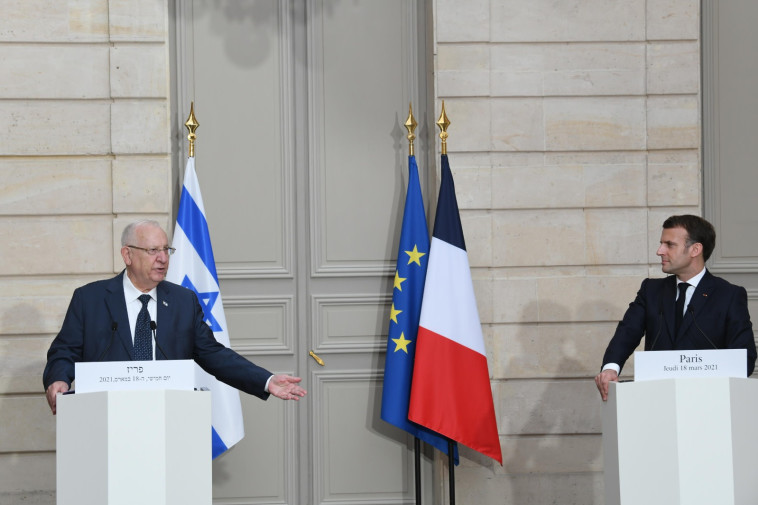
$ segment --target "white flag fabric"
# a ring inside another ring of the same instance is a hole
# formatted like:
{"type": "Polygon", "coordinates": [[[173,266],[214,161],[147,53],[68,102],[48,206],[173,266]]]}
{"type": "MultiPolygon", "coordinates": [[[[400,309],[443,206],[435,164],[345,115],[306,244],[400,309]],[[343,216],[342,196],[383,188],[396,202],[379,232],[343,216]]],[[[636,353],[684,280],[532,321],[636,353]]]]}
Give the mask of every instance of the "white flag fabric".
{"type": "MultiPolygon", "coordinates": [[[[171,258],[166,280],[193,290],[196,294],[204,311],[205,321],[211,328],[217,341],[229,348],[230,343],[207,222],[201,194],[196,174],[194,157],[188,157],[172,245],[177,251],[171,258]]],[[[207,375],[207,382],[210,386],[212,398],[213,458],[221,454],[245,437],[239,392],[235,389],[207,375]]]]}

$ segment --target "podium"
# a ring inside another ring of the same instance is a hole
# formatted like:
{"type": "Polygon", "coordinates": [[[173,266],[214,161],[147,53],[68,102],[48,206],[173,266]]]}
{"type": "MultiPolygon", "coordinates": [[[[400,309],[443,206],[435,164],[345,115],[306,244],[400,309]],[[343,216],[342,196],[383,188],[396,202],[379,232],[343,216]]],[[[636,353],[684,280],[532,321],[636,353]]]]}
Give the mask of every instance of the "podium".
{"type": "Polygon", "coordinates": [[[64,505],[195,505],[210,505],[212,501],[211,436],[211,404],[210,391],[151,390],[109,391],[57,396],[57,505],[64,505]]]}
{"type": "Polygon", "coordinates": [[[607,402],[603,406],[602,419],[605,472],[605,505],[706,505],[755,505],[758,494],[758,479],[755,474],[754,459],[758,449],[758,439],[755,435],[755,421],[758,416],[758,381],[744,378],[706,378],[665,379],[631,383],[611,383],[607,402]]]}

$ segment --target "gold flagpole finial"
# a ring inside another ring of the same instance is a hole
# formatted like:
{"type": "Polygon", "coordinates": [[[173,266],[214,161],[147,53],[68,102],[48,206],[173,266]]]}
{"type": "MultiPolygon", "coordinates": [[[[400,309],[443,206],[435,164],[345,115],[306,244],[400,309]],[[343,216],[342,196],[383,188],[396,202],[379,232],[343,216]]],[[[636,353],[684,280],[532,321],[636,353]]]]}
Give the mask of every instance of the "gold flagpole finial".
{"type": "Polygon", "coordinates": [[[409,142],[409,156],[414,156],[414,142],[416,137],[414,133],[417,126],[417,123],[413,115],[412,110],[412,105],[413,104],[409,103],[409,113],[408,117],[405,122],[404,125],[408,131],[407,137],[409,142]]]}
{"type": "Polygon", "coordinates": [[[194,157],[194,146],[196,138],[196,134],[195,132],[199,126],[199,123],[196,119],[194,112],[194,102],[191,102],[191,107],[190,114],[185,124],[186,127],[189,131],[188,137],[189,143],[189,157],[194,157]]]}
{"type": "Polygon", "coordinates": [[[441,140],[441,155],[447,155],[447,140],[448,136],[447,129],[451,123],[450,122],[446,114],[444,100],[442,102],[442,109],[441,114],[439,118],[436,123],[439,128],[440,128],[441,132],[439,136],[441,140]]]}

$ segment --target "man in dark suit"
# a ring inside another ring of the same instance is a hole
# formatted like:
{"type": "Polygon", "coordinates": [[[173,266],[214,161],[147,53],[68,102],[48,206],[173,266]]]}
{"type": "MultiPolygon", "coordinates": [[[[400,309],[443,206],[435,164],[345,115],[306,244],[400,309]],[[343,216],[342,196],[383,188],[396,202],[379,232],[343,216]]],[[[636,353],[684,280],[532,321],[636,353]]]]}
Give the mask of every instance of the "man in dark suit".
{"type": "Polygon", "coordinates": [[[167,235],[155,221],[140,221],[126,226],[122,238],[121,254],[126,267],[117,277],[91,283],[75,290],[61,329],[49,348],[43,381],[51,411],[56,414],[56,399],[58,394],[68,391],[74,378],[74,363],[85,361],[126,361],[135,359],[135,330],[143,305],[148,310],[144,321],[154,321],[155,340],[140,347],[150,359],[193,359],[206,371],[221,381],[244,392],[266,399],[271,394],[285,400],[298,400],[307,393],[298,384],[302,379],[286,375],[273,374],[249,361],[232,350],[217,342],[210,327],[205,323],[203,311],[194,292],[164,280],[168,269],[169,257],[175,250],[168,245],[167,235]],[[138,298],[146,293],[145,304],[138,298]]]}
{"type": "Polygon", "coordinates": [[[657,255],[661,258],[663,272],[671,275],[662,279],[644,279],[635,299],[630,305],[610,342],[604,355],[602,370],[594,379],[603,400],[607,399],[609,382],[618,380],[618,375],[625,362],[637,347],[644,334],[646,350],[747,349],[747,376],[753,373],[756,357],[756,348],[747,303],[747,294],[745,289],[714,276],[704,267],[714,248],[716,236],[713,226],[703,218],[691,214],[669,217],[664,223],[657,255]]]}

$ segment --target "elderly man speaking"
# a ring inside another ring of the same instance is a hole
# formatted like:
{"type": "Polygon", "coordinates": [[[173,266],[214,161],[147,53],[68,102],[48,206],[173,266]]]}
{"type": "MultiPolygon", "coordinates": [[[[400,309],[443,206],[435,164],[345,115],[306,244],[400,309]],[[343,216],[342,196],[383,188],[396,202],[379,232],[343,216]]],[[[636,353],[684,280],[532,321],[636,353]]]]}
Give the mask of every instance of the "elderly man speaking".
{"type": "Polygon", "coordinates": [[[207,372],[230,386],[263,399],[271,394],[283,400],[298,400],[307,393],[299,384],[300,378],[287,375],[272,374],[216,341],[211,329],[204,321],[203,311],[194,292],[165,280],[173,248],[168,245],[167,235],[156,221],[140,221],[129,224],[122,232],[121,253],[126,269],[114,278],[93,282],[75,290],[60,331],[50,346],[42,379],[51,411],[56,414],[56,399],[58,394],[68,391],[74,378],[75,362],[168,359],[193,359],[207,372]],[[157,330],[155,351],[151,337],[153,330],[157,330]]]}

